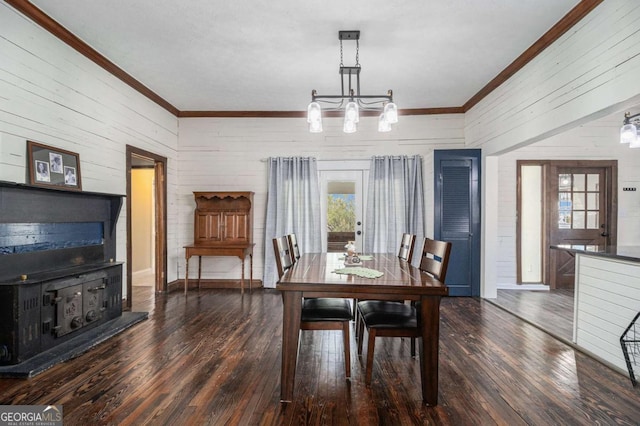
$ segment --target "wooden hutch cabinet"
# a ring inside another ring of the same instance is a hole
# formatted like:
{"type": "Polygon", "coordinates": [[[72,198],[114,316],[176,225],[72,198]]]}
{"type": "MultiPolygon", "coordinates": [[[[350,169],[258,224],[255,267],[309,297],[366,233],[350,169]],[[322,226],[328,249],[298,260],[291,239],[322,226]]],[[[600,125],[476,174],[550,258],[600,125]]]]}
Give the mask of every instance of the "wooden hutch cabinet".
{"type": "Polygon", "coordinates": [[[252,212],[253,192],[194,192],[196,204],[194,223],[194,243],[208,245],[243,243],[252,243],[252,212]]]}
{"type": "Polygon", "coordinates": [[[253,218],[253,192],[194,192],[196,207],[194,214],[194,244],[186,246],[185,294],[188,288],[188,266],[189,258],[195,255],[199,256],[198,269],[198,287],[200,287],[201,261],[201,256],[238,256],[242,262],[241,290],[244,291],[244,261],[247,254],[250,259],[250,289],[252,282],[252,254],[254,245],[252,236],[253,218]]]}

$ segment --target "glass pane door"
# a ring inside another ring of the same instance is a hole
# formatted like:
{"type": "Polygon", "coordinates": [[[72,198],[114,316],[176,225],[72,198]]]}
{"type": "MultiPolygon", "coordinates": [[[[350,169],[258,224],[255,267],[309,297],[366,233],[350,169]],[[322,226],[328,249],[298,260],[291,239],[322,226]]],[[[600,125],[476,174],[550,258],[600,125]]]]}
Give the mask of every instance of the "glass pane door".
{"type": "Polygon", "coordinates": [[[558,229],[599,229],[601,226],[600,220],[601,214],[600,174],[592,173],[559,173],[558,178],[558,229]]]}
{"type": "Polygon", "coordinates": [[[350,241],[355,241],[357,251],[362,250],[363,236],[363,216],[362,212],[363,198],[362,194],[363,180],[363,171],[320,171],[322,214],[323,250],[330,252],[344,252],[346,244],[350,241]]]}

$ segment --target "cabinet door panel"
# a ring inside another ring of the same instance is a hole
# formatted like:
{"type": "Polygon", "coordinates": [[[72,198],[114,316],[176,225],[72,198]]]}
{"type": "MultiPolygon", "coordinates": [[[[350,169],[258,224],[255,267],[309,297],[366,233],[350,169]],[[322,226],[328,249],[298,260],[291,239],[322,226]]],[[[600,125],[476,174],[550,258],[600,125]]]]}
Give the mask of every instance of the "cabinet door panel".
{"type": "Polygon", "coordinates": [[[203,243],[203,244],[222,241],[220,214],[202,213],[197,213],[195,219],[196,223],[195,232],[195,239],[196,243],[203,243]]]}
{"type": "Polygon", "coordinates": [[[225,224],[224,229],[225,234],[223,239],[227,242],[235,243],[248,241],[248,215],[244,213],[233,212],[229,212],[224,215],[224,220],[225,224]]]}

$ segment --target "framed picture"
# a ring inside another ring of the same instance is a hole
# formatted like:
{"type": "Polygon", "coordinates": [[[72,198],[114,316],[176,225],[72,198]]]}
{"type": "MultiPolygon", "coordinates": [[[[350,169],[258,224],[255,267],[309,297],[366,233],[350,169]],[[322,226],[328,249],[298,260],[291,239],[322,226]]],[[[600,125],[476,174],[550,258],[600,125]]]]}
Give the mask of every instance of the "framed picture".
{"type": "Polygon", "coordinates": [[[39,186],[58,187],[74,190],[81,190],[81,179],[79,154],[30,141],[27,141],[27,153],[29,165],[28,169],[29,173],[30,184],[39,186]]]}

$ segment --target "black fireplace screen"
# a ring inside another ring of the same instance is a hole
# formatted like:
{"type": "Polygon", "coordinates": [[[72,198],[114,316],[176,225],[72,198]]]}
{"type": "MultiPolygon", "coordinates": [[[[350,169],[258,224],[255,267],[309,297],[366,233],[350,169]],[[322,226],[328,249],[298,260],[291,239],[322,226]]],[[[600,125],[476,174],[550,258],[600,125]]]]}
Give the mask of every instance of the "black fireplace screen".
{"type": "Polygon", "coordinates": [[[75,247],[84,247],[104,244],[104,227],[102,222],[67,223],[0,223],[0,255],[15,254],[75,247]]]}

